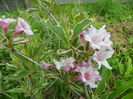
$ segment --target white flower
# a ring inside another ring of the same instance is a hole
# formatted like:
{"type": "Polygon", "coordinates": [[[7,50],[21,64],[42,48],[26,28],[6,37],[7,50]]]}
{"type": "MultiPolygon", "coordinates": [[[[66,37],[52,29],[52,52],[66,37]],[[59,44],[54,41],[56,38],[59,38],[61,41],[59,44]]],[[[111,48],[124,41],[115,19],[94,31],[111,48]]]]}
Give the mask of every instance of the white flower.
{"type": "Polygon", "coordinates": [[[89,30],[85,33],[84,34],[84,39],[87,41],[89,41],[90,45],[91,48],[94,49],[99,49],[102,47],[100,46],[106,45],[107,46],[111,46],[112,44],[112,42],[110,40],[110,33],[105,30],[105,24],[103,27],[98,30],[94,27],[92,25],[90,29],[89,27],[89,30]]]}
{"type": "Polygon", "coordinates": [[[15,36],[24,32],[25,33],[28,35],[33,35],[33,33],[30,26],[29,25],[24,19],[20,18],[18,18],[18,26],[17,24],[16,29],[14,35],[15,36]]]}
{"type": "Polygon", "coordinates": [[[80,74],[78,77],[78,81],[79,80],[85,83],[85,85],[88,85],[92,88],[96,88],[97,86],[96,82],[100,81],[101,79],[99,72],[93,67],[92,68],[91,61],[88,62],[90,63],[85,63],[83,60],[82,63],[77,67],[76,71],[81,73],[80,74]]]}
{"type": "Polygon", "coordinates": [[[113,43],[110,39],[111,35],[110,37],[110,33],[107,33],[105,36],[105,37],[102,43],[101,42],[101,46],[107,46],[111,47],[112,44],[113,46],[113,43]]]}
{"type": "Polygon", "coordinates": [[[55,63],[56,67],[58,70],[61,69],[62,66],[65,71],[69,71],[70,69],[74,67],[74,63],[75,59],[71,57],[69,58],[60,60],[62,61],[60,62],[59,62],[55,60],[54,61],[54,65],[55,63]]]}
{"type": "Polygon", "coordinates": [[[111,58],[114,52],[114,50],[110,47],[104,46],[98,51],[96,51],[92,57],[92,59],[98,63],[98,68],[100,69],[102,64],[103,65],[107,68],[110,69],[112,69],[112,66],[111,68],[107,61],[108,58],[111,58]]]}
{"type": "Polygon", "coordinates": [[[55,60],[53,60],[55,65],[56,65],[56,67],[59,71],[61,69],[62,65],[62,63],[55,60]]]}

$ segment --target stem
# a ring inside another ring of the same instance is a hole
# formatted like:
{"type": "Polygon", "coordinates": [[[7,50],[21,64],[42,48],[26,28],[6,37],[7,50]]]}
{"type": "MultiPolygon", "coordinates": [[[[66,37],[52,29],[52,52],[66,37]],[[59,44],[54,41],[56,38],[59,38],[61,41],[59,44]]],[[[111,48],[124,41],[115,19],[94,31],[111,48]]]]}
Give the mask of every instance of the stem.
{"type": "Polygon", "coordinates": [[[52,13],[48,14],[54,19],[58,27],[59,26],[61,25],[59,23],[53,15],[52,13]]]}
{"type": "Polygon", "coordinates": [[[19,52],[15,50],[15,53],[23,57],[33,63],[41,67],[42,67],[40,64],[30,58],[19,52]]]}
{"type": "Polygon", "coordinates": [[[84,85],[86,97],[86,99],[90,99],[89,92],[88,93],[87,87],[88,86],[84,85]]]}

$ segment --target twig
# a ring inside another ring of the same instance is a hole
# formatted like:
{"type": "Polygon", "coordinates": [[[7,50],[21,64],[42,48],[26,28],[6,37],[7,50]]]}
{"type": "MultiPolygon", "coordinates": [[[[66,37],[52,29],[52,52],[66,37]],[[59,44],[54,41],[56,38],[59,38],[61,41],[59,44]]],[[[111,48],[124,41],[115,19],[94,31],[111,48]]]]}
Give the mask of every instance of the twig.
{"type": "Polygon", "coordinates": [[[54,14],[50,13],[49,14],[55,21],[58,27],[59,26],[61,25],[59,23],[53,15],[54,14]]]}
{"type": "Polygon", "coordinates": [[[15,53],[23,57],[33,63],[41,67],[42,67],[40,64],[30,58],[19,52],[15,50],[15,53]]]}

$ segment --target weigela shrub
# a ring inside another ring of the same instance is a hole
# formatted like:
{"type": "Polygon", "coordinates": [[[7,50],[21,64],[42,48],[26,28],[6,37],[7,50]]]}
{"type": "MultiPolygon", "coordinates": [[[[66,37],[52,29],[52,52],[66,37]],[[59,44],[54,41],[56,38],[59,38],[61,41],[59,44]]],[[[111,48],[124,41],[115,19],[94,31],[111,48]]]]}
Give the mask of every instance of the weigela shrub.
{"type": "MultiPolygon", "coordinates": [[[[107,61],[108,58],[111,58],[114,52],[113,48],[112,47],[113,44],[111,40],[110,39],[110,33],[106,31],[105,26],[105,24],[102,28],[98,29],[92,26],[87,30],[83,31],[79,36],[80,41],[84,46],[84,43],[89,42],[89,50],[93,52],[93,55],[90,55],[90,57],[88,61],[86,63],[85,60],[79,61],[75,59],[73,58],[75,57],[70,57],[65,59],[61,59],[61,61],[59,61],[53,60],[55,65],[56,69],[60,71],[61,69],[65,72],[76,72],[80,73],[74,78],[78,81],[82,81],[81,82],[85,83],[86,87],[88,85],[92,88],[96,88],[97,86],[97,82],[101,80],[102,79],[98,70],[99,68],[100,70],[101,66],[104,66],[109,69],[113,69],[112,68],[107,61]],[[94,65],[94,62],[98,64],[98,66],[97,67],[95,63],[94,65]]],[[[50,65],[45,62],[44,62],[40,65],[44,66],[45,69],[47,69],[52,66],[50,65]]]]}
{"type": "MultiPolygon", "coordinates": [[[[113,69],[112,68],[107,61],[107,59],[111,58],[114,52],[113,48],[112,47],[113,44],[111,40],[110,39],[110,33],[106,31],[105,26],[105,24],[102,28],[98,29],[92,26],[87,30],[85,30],[81,33],[79,35],[79,39],[82,45],[84,46],[87,41],[89,44],[88,50],[86,53],[92,52],[94,54],[90,54],[89,58],[87,61],[83,59],[75,59],[74,57],[68,56],[70,58],[65,58],[60,60],[62,61],[58,61],[54,59],[53,60],[54,65],[46,63],[47,62],[43,61],[40,64],[40,66],[44,67],[45,70],[52,69],[56,69],[57,72],[61,72],[59,71],[61,70],[65,72],[69,72],[73,73],[76,72],[75,79],[82,82],[87,86],[89,85],[91,88],[95,88],[97,87],[97,83],[102,79],[99,72],[99,68],[100,70],[102,65],[109,69],[113,69]],[[97,62],[97,66],[96,64],[97,62]]],[[[33,35],[33,33],[30,26],[29,25],[24,19],[20,18],[17,19],[17,20],[8,18],[6,19],[0,19],[0,26],[1,26],[4,33],[4,37],[7,37],[8,34],[7,31],[11,23],[17,22],[17,25],[13,34],[11,37],[7,38],[12,44],[12,40],[15,40],[15,37],[20,34],[24,33],[28,35],[33,35]]],[[[10,48],[9,45],[8,47],[10,48]]]]}

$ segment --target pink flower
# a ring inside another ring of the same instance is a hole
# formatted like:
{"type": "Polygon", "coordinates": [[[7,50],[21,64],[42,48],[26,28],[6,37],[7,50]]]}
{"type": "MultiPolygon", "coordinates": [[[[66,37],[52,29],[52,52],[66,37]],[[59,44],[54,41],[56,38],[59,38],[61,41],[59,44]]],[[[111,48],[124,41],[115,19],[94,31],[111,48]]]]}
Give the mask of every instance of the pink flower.
{"type": "Polygon", "coordinates": [[[92,68],[91,61],[87,62],[89,63],[85,63],[83,60],[82,62],[77,68],[75,71],[78,72],[80,72],[80,74],[77,79],[78,80],[79,80],[85,83],[85,85],[88,85],[92,88],[96,88],[97,86],[96,82],[100,81],[101,79],[99,72],[93,67],[92,68]]]}
{"type": "Polygon", "coordinates": [[[111,46],[112,44],[112,42],[110,40],[110,36],[109,31],[108,33],[105,29],[105,24],[103,27],[98,30],[94,27],[92,25],[91,28],[88,29],[90,30],[84,33],[84,38],[87,42],[88,40],[90,44],[90,48],[95,49],[99,49],[102,47],[100,46],[106,45],[107,46],[111,46]]]}
{"type": "Polygon", "coordinates": [[[64,70],[67,71],[68,71],[72,68],[74,68],[74,63],[75,59],[71,57],[69,58],[60,60],[62,61],[60,62],[59,62],[55,60],[54,61],[54,65],[55,63],[56,67],[58,70],[61,69],[62,66],[64,70]]]}
{"type": "Polygon", "coordinates": [[[85,42],[84,33],[87,31],[83,31],[79,36],[79,38],[82,44],[86,43],[85,42]]]}
{"type": "Polygon", "coordinates": [[[52,65],[50,64],[48,64],[44,61],[42,61],[40,65],[44,67],[46,70],[50,68],[52,65]]]}
{"type": "Polygon", "coordinates": [[[8,18],[6,19],[0,19],[0,26],[2,27],[5,37],[6,35],[7,29],[8,29],[10,24],[14,22],[16,22],[16,20],[8,18]]]}
{"type": "Polygon", "coordinates": [[[114,52],[112,48],[110,47],[104,46],[98,51],[96,51],[92,57],[92,59],[98,63],[98,68],[100,69],[102,64],[103,65],[107,68],[110,69],[112,69],[112,66],[111,68],[107,61],[108,58],[111,58],[114,52]]]}
{"type": "Polygon", "coordinates": [[[29,25],[24,19],[20,18],[18,18],[18,25],[16,27],[15,34],[14,32],[14,37],[18,35],[18,34],[25,33],[28,35],[33,35],[33,33],[30,26],[29,25]]]}

